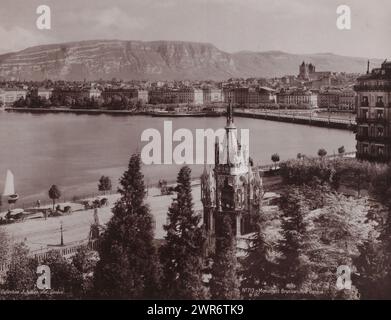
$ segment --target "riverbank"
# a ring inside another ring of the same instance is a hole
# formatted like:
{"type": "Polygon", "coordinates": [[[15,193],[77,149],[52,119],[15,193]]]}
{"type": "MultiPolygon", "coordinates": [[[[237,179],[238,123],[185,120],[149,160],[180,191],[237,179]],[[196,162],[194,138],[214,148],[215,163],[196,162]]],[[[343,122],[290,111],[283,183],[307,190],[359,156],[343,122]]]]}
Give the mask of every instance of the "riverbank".
{"type": "MultiPolygon", "coordinates": [[[[352,119],[342,119],[330,116],[329,117],[319,116],[303,115],[302,112],[272,111],[255,110],[247,109],[242,109],[242,111],[235,110],[234,115],[237,117],[249,118],[291,123],[329,128],[355,131],[356,127],[356,121],[352,119]]],[[[191,112],[174,112],[176,111],[167,112],[152,110],[134,111],[136,110],[113,110],[91,109],[50,108],[8,108],[5,110],[9,112],[42,114],[49,113],[69,113],[85,115],[99,115],[103,114],[115,116],[132,116],[136,115],[158,117],[217,117],[222,116],[226,113],[220,111],[212,112],[201,112],[197,111],[191,112]]]]}

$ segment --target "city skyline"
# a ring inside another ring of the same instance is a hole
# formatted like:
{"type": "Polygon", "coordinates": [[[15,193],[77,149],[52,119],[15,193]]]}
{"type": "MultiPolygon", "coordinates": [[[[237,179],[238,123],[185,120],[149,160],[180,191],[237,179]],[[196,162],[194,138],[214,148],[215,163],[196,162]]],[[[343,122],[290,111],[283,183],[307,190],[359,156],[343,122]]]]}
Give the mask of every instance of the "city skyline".
{"type": "Polygon", "coordinates": [[[71,0],[64,3],[49,0],[44,3],[40,0],[33,0],[28,2],[3,0],[3,10],[0,14],[0,36],[7,40],[0,45],[0,54],[17,51],[31,46],[63,42],[102,39],[136,40],[145,41],[161,40],[174,41],[187,41],[209,43],[226,52],[251,51],[270,51],[277,50],[289,53],[304,54],[330,52],[341,55],[384,59],[391,56],[391,46],[387,41],[387,35],[391,30],[391,26],[387,21],[387,14],[391,9],[391,3],[383,0],[377,0],[372,6],[368,6],[365,1],[316,1],[301,0],[289,1],[285,0],[275,3],[270,0],[248,0],[244,1],[226,0],[188,0],[184,1],[174,0],[157,1],[153,0],[142,1],[138,0],[127,1],[117,0],[108,3],[102,0],[94,1],[94,7],[84,0],[77,1],[71,0]],[[352,14],[352,30],[338,30],[336,23],[337,16],[336,9],[341,3],[350,6],[352,14]],[[35,25],[37,17],[36,8],[43,4],[50,6],[52,15],[52,30],[38,30],[35,25]],[[237,19],[245,13],[247,19],[237,19]]]}

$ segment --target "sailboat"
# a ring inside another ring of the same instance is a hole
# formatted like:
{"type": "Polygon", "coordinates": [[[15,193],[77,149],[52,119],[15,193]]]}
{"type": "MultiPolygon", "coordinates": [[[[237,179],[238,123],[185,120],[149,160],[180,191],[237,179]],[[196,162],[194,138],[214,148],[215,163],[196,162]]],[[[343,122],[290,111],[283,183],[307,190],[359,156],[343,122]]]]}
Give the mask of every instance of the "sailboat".
{"type": "Polygon", "coordinates": [[[5,186],[3,194],[4,197],[8,197],[8,203],[10,204],[14,204],[19,199],[19,195],[15,193],[14,178],[14,177],[13,173],[9,170],[7,170],[5,186]]]}

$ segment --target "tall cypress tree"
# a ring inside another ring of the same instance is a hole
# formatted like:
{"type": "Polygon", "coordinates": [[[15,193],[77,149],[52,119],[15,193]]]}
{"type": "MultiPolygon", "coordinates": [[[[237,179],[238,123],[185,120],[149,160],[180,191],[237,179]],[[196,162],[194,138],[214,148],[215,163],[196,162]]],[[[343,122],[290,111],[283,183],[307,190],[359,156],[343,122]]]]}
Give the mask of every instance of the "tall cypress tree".
{"type": "MultiPolygon", "coordinates": [[[[1,265],[7,262],[8,255],[9,251],[9,240],[8,236],[2,226],[0,226],[0,265],[1,265]]],[[[1,203],[0,201],[0,205],[1,207],[1,203]]]]}
{"type": "Polygon", "coordinates": [[[222,217],[220,223],[216,225],[216,245],[212,269],[212,277],[210,283],[210,291],[212,299],[224,299],[228,300],[237,299],[240,297],[238,273],[237,275],[238,264],[236,256],[236,240],[232,230],[232,222],[230,216],[227,215],[222,217]]]}
{"type": "Polygon", "coordinates": [[[264,226],[264,220],[261,213],[259,214],[255,222],[257,226],[257,230],[256,231],[249,240],[249,243],[246,255],[242,263],[242,279],[241,287],[244,298],[256,298],[260,297],[252,295],[259,289],[265,289],[265,287],[270,286],[274,284],[274,277],[273,273],[275,269],[275,265],[271,260],[271,246],[266,241],[264,226]]]}
{"type": "Polygon", "coordinates": [[[128,169],[121,178],[119,192],[122,196],[113,209],[113,216],[109,222],[102,238],[99,250],[100,260],[97,265],[95,273],[94,286],[95,293],[99,296],[110,298],[137,299],[146,299],[155,298],[158,291],[158,261],[154,244],[153,225],[153,220],[148,207],[144,202],[145,194],[145,189],[141,167],[140,154],[134,154],[130,159],[128,169]]]}
{"type": "Polygon", "coordinates": [[[303,262],[303,251],[305,244],[305,240],[307,228],[306,224],[304,220],[304,215],[308,209],[305,203],[303,196],[297,188],[289,188],[282,197],[281,204],[281,208],[283,212],[281,226],[282,239],[279,241],[278,246],[281,256],[278,260],[278,265],[280,288],[285,288],[287,284],[293,284],[297,287],[300,287],[303,283],[307,273],[306,266],[303,262]]]}
{"type": "Polygon", "coordinates": [[[177,178],[176,196],[171,205],[168,212],[168,217],[169,223],[163,227],[167,233],[165,239],[165,243],[161,248],[160,254],[163,271],[163,276],[162,287],[167,298],[172,299],[201,299],[205,297],[205,290],[202,283],[203,256],[204,238],[200,223],[201,217],[194,212],[191,185],[191,171],[189,167],[185,166],[180,171],[177,178]]]}

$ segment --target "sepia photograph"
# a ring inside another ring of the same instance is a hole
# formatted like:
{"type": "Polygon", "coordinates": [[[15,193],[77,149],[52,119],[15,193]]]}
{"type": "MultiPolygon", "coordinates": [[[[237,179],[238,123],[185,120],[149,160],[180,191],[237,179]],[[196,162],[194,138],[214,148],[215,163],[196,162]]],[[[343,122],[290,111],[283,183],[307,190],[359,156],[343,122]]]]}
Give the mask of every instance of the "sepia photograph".
{"type": "Polygon", "coordinates": [[[141,300],[143,318],[187,318],[197,316],[244,316],[249,311],[247,303],[263,300],[391,300],[391,1],[385,0],[85,0],[0,0],[0,211],[0,300],[141,300]]]}

